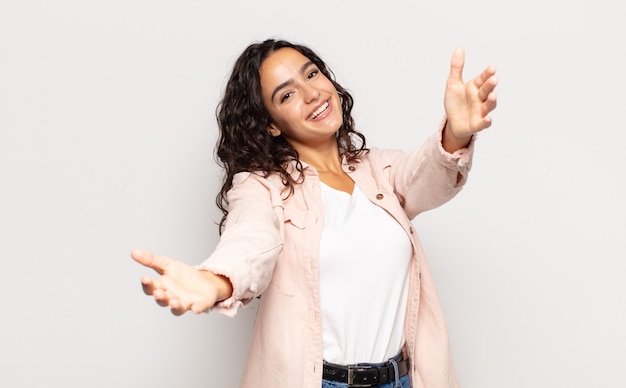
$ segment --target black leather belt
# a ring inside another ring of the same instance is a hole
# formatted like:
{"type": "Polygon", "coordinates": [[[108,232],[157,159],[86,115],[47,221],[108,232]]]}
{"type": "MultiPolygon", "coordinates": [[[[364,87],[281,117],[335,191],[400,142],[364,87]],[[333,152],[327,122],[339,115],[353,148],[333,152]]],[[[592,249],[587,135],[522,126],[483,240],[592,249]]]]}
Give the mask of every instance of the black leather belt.
{"type": "MultiPolygon", "coordinates": [[[[393,365],[390,361],[383,364],[377,364],[376,366],[364,365],[350,365],[346,366],[324,362],[323,367],[323,379],[326,380],[348,384],[349,387],[374,387],[378,385],[387,383],[395,380],[395,371],[393,365]]],[[[402,354],[396,358],[399,377],[403,376],[409,372],[409,360],[403,358],[402,354]]]]}

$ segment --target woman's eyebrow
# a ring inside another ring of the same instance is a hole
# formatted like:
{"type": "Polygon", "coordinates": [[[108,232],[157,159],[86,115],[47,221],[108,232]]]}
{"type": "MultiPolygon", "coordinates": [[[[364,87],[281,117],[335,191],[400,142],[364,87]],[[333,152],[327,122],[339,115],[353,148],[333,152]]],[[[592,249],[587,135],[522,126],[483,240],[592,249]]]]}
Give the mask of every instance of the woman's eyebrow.
{"type": "MultiPolygon", "coordinates": [[[[271,100],[273,100],[278,91],[293,82],[293,79],[289,79],[284,82],[278,85],[273,91],[271,95],[271,100]]],[[[306,63],[302,65],[300,69],[300,73],[304,73],[308,67],[314,64],[312,61],[307,61],[306,63]]]]}

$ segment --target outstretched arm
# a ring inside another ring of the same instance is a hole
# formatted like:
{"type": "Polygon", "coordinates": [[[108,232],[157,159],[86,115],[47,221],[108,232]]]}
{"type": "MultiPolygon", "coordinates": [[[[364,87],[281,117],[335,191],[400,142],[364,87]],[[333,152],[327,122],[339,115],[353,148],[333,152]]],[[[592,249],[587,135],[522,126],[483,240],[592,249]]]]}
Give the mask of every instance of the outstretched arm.
{"type": "Polygon", "coordinates": [[[155,279],[146,276],[142,277],[142,285],[144,292],[148,295],[152,295],[159,305],[170,308],[173,314],[181,315],[187,311],[196,313],[206,312],[218,302],[227,299],[232,293],[232,287],[228,278],[215,274],[209,271],[199,270],[195,267],[179,261],[163,256],[157,256],[145,250],[136,249],[131,252],[131,257],[139,263],[154,270],[162,276],[155,279]]]}
{"type": "Polygon", "coordinates": [[[444,104],[447,120],[443,135],[443,146],[446,151],[452,153],[467,146],[474,134],[490,126],[492,121],[489,113],[495,109],[497,100],[494,90],[498,82],[495,75],[496,71],[495,66],[489,66],[476,77],[467,83],[463,82],[462,73],[465,59],[464,50],[457,47],[452,56],[450,72],[447,80],[444,100],[444,104]]]}

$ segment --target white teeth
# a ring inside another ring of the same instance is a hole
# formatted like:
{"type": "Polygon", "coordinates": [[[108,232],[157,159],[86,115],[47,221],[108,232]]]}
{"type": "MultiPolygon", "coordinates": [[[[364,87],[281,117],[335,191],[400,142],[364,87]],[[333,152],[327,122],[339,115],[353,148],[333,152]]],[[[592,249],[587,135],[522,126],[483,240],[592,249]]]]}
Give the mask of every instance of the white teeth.
{"type": "Polygon", "coordinates": [[[314,119],[318,116],[328,108],[329,104],[328,101],[321,106],[314,112],[309,116],[309,119],[314,119]]]}

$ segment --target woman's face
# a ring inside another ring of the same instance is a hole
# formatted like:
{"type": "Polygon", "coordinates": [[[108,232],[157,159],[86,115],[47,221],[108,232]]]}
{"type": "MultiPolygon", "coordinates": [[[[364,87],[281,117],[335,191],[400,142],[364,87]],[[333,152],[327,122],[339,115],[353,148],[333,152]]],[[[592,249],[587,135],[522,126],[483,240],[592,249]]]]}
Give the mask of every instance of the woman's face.
{"type": "Polygon", "coordinates": [[[259,70],[263,102],[270,115],[272,123],[268,131],[274,136],[283,135],[296,150],[300,146],[313,147],[335,141],[335,134],[343,122],[341,103],[338,93],[330,80],[324,76],[315,64],[295,49],[289,48],[282,48],[271,54],[263,61],[259,70]]]}

